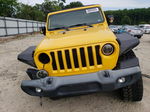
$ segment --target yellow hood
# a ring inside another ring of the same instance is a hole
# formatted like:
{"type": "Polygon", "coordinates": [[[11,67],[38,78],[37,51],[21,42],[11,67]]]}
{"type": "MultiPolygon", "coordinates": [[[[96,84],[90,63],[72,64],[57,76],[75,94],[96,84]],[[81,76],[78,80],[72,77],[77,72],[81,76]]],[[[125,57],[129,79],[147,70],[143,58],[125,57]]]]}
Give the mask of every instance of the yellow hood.
{"type": "Polygon", "coordinates": [[[54,32],[50,34],[46,37],[43,40],[38,46],[36,50],[38,52],[44,51],[57,49],[61,49],[69,47],[84,45],[89,44],[105,42],[114,42],[116,41],[116,37],[109,29],[105,29],[102,27],[98,26],[94,26],[94,27],[87,28],[86,32],[83,28],[83,27],[80,29],[71,29],[71,31],[66,31],[66,33],[65,34],[61,33],[63,32],[62,30],[60,31],[54,32]]]}

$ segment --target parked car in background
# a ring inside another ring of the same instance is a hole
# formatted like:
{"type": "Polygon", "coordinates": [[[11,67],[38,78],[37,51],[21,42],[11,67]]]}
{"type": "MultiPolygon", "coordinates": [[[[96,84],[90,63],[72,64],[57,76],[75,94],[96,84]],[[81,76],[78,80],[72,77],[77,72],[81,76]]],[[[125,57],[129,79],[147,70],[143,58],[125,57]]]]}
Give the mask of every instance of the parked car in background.
{"type": "Polygon", "coordinates": [[[122,33],[126,33],[126,32],[122,27],[120,28],[119,28],[117,32],[118,34],[122,33]]]}
{"type": "Polygon", "coordinates": [[[150,34],[150,24],[142,24],[144,25],[139,25],[140,28],[142,28],[145,34],[150,34]]]}
{"type": "Polygon", "coordinates": [[[125,32],[121,25],[110,25],[109,27],[112,31],[113,32],[116,34],[123,33],[125,32]]]}
{"type": "Polygon", "coordinates": [[[150,34],[150,26],[146,26],[144,29],[145,33],[146,34],[150,34]]]}
{"type": "Polygon", "coordinates": [[[124,28],[123,29],[130,34],[135,37],[139,38],[140,39],[143,35],[144,33],[140,27],[136,26],[124,26],[124,28]]]}
{"type": "Polygon", "coordinates": [[[110,25],[109,28],[110,28],[112,32],[117,33],[118,31],[118,27],[115,25],[110,25]]]}

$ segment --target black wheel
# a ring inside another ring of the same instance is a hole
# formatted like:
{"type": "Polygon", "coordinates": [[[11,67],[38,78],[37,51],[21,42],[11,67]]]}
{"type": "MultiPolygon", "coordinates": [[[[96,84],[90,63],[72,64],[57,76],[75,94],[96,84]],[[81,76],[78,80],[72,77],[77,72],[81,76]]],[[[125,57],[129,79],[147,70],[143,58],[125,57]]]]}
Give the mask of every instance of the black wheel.
{"type": "Polygon", "coordinates": [[[137,36],[138,39],[141,39],[142,36],[137,36]]]}
{"type": "Polygon", "coordinates": [[[125,87],[121,89],[120,90],[121,99],[125,101],[135,101],[133,102],[137,101],[141,101],[143,97],[143,83],[142,76],[137,82],[129,86],[125,87]]]}

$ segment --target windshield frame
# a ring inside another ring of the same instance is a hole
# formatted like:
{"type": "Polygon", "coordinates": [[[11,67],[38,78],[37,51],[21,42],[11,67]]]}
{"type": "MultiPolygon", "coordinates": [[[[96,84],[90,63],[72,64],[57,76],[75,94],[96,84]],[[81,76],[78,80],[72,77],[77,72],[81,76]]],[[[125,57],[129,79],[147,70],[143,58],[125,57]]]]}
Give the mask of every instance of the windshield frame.
{"type": "MultiPolygon", "coordinates": [[[[102,21],[101,22],[89,23],[89,25],[102,23],[105,22],[105,18],[101,8],[99,7],[90,7],[88,8],[87,8],[76,10],[63,12],[63,13],[74,12],[76,11],[89,9],[94,8],[98,8],[100,10],[98,11],[102,17],[102,21]]],[[[51,16],[54,15],[61,14],[59,13],[55,14],[53,14],[48,16],[48,18],[47,27],[48,31],[61,30],[66,28],[58,29],[49,29],[50,19],[51,16]]],[[[82,27],[80,26],[75,26],[78,27],[82,27]]],[[[65,27],[68,28],[70,27],[65,27]]],[[[87,26],[86,24],[85,26],[87,26]]],[[[72,26],[71,28],[73,28],[72,26]]]]}

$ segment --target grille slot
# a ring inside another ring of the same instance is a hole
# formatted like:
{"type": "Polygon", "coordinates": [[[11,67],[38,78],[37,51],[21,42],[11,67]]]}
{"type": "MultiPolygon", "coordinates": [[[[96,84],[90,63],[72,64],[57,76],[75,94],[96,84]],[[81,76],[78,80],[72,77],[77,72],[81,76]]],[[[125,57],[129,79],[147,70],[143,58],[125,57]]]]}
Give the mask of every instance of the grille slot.
{"type": "Polygon", "coordinates": [[[69,50],[65,50],[65,56],[67,64],[67,68],[70,69],[71,69],[71,62],[70,57],[69,50]]]}
{"type": "Polygon", "coordinates": [[[74,64],[75,68],[79,68],[79,66],[77,54],[77,50],[76,49],[72,49],[73,56],[74,62],[74,64]]]}
{"type": "Polygon", "coordinates": [[[93,66],[94,65],[94,61],[93,56],[92,47],[91,47],[86,48],[88,49],[89,60],[90,66],[93,66]]]}
{"type": "Polygon", "coordinates": [[[100,46],[98,45],[96,45],[95,48],[96,52],[97,64],[101,64],[101,60],[100,53],[99,54],[100,50],[100,46]]]}
{"type": "Polygon", "coordinates": [[[57,70],[56,59],[55,61],[55,56],[54,52],[49,53],[51,54],[52,60],[52,64],[53,70],[57,70]]]}
{"type": "Polygon", "coordinates": [[[82,67],[86,67],[86,61],[85,57],[84,48],[80,48],[81,62],[82,60],[82,67]]]}
{"type": "Polygon", "coordinates": [[[52,68],[54,71],[58,70],[56,71],[60,72],[60,70],[65,70],[69,69],[74,71],[77,68],[81,70],[83,69],[81,68],[85,68],[90,69],[90,66],[97,67],[97,66],[102,64],[101,59],[100,52],[99,54],[100,50],[100,45],[96,45],[94,46],[90,46],[77,48],[69,49],[64,50],[54,51],[50,53],[52,60],[52,68]]]}
{"type": "Polygon", "coordinates": [[[62,56],[62,52],[60,51],[58,51],[58,57],[60,68],[60,69],[64,69],[64,65],[62,56]]]}

